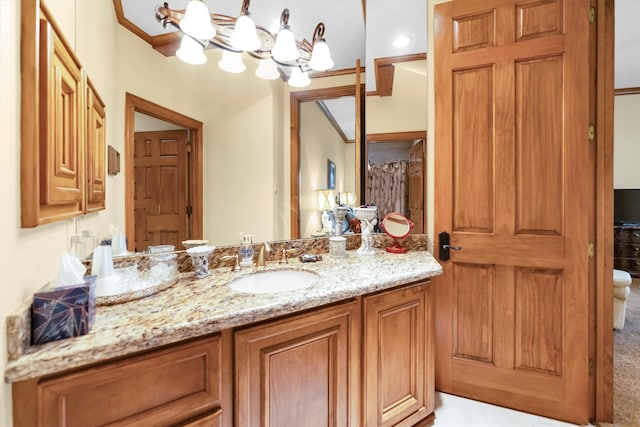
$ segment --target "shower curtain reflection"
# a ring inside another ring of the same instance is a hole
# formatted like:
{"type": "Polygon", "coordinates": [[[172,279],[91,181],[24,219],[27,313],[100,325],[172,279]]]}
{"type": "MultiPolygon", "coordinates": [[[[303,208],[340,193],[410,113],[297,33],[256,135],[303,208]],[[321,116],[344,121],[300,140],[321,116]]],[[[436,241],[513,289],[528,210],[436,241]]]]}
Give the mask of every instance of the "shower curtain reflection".
{"type": "Polygon", "coordinates": [[[408,201],[409,190],[408,183],[408,161],[404,160],[379,163],[374,163],[369,166],[367,187],[368,203],[378,207],[378,217],[383,218],[387,213],[398,212],[408,217],[409,216],[408,201]]]}

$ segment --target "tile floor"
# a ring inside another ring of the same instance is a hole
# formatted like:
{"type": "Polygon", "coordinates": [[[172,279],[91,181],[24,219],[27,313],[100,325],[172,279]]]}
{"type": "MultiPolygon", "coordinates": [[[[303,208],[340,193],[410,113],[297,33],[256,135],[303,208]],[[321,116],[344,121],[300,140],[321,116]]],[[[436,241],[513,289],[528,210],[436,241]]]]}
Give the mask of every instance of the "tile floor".
{"type": "Polygon", "coordinates": [[[436,418],[434,427],[539,427],[576,427],[576,425],[492,405],[443,393],[436,392],[435,405],[436,418]]]}

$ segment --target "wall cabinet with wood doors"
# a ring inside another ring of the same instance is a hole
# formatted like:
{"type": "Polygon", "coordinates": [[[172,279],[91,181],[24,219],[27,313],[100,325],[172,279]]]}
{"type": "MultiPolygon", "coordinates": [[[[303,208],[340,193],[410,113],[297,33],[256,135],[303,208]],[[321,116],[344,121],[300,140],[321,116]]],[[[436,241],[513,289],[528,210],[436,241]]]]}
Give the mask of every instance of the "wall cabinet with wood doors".
{"type": "MultiPolygon", "coordinates": [[[[84,70],[46,7],[40,2],[37,19],[23,27],[21,46],[22,101],[21,150],[21,203],[22,227],[30,227],[61,220],[105,208],[104,198],[106,133],[105,128],[105,106],[87,77],[84,70]]],[[[29,7],[23,5],[23,14],[37,11],[28,11],[29,7]]]]}

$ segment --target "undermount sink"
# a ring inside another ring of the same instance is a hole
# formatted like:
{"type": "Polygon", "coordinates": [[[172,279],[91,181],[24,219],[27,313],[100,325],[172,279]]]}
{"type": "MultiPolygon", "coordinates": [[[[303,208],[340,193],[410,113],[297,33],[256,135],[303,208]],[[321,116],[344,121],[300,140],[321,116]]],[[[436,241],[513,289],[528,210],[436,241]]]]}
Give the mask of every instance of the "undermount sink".
{"type": "Polygon", "coordinates": [[[233,280],[228,285],[232,290],[245,293],[252,293],[256,294],[282,292],[305,288],[313,284],[319,280],[319,275],[313,272],[304,270],[270,270],[256,272],[233,280]]]}

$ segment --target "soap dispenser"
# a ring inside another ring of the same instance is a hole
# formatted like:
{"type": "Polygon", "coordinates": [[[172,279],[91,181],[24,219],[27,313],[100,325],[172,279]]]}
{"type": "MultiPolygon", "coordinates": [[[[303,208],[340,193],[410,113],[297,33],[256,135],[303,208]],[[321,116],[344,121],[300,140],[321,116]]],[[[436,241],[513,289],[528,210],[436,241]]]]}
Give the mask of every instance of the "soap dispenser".
{"type": "Polygon", "coordinates": [[[241,246],[239,250],[239,263],[241,267],[249,267],[253,265],[253,260],[254,252],[252,240],[252,236],[249,234],[242,234],[241,246]]]}

